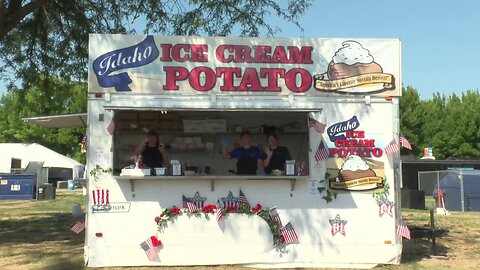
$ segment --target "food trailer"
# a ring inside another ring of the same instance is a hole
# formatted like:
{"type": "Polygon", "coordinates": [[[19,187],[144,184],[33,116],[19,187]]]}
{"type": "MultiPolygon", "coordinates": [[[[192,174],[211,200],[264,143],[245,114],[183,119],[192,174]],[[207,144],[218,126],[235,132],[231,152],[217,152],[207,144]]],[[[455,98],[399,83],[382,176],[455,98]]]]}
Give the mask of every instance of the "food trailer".
{"type": "Polygon", "coordinates": [[[322,267],[372,267],[377,264],[395,264],[400,262],[402,246],[396,227],[400,224],[399,114],[398,101],[401,92],[400,41],[396,39],[271,39],[254,38],[141,36],[92,34],[89,41],[88,134],[87,166],[89,172],[85,251],[85,263],[91,267],[114,266],[158,266],[234,264],[265,268],[322,267]],[[232,149],[239,144],[241,131],[250,130],[254,146],[266,145],[266,133],[275,132],[281,145],[289,149],[291,157],[280,172],[272,174],[235,175],[235,159],[222,159],[222,148],[232,149]],[[171,161],[168,166],[153,169],[141,168],[132,152],[151,129],[156,129],[171,161]]]}

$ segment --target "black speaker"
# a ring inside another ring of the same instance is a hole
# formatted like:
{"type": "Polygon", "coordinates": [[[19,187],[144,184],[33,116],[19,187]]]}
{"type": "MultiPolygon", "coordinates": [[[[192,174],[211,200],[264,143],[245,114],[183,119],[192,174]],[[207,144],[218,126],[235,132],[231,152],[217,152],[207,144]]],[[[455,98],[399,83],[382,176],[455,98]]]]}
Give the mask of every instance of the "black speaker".
{"type": "Polygon", "coordinates": [[[425,209],[425,192],[423,191],[408,189],[402,189],[401,192],[401,208],[418,209],[425,209]]]}

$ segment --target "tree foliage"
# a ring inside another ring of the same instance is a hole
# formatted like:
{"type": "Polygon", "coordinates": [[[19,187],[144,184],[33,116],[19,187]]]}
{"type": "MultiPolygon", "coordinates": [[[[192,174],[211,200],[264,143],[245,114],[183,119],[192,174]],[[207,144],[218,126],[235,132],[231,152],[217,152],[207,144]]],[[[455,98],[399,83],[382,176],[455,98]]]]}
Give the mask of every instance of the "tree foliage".
{"type": "Polygon", "coordinates": [[[22,118],[31,116],[48,115],[54,115],[85,112],[87,99],[85,91],[86,87],[85,83],[77,83],[69,81],[52,78],[41,77],[37,78],[36,83],[25,89],[14,87],[5,95],[1,97],[0,104],[1,108],[0,113],[0,142],[10,142],[31,143],[36,142],[63,154],[68,155],[76,159],[81,161],[85,159],[84,155],[80,155],[79,144],[85,133],[85,128],[69,128],[55,129],[45,128],[23,122],[22,118]]]}
{"type": "Polygon", "coordinates": [[[37,142],[63,153],[78,157],[78,143],[84,133],[84,129],[48,129],[23,123],[22,117],[86,112],[87,88],[85,82],[87,77],[88,49],[88,33],[143,34],[221,36],[233,34],[241,36],[264,36],[272,37],[281,30],[278,26],[274,26],[269,19],[275,17],[298,26],[302,30],[297,20],[311,6],[311,0],[291,0],[285,1],[263,0],[238,0],[234,1],[222,0],[190,0],[128,1],[106,0],[72,1],[52,0],[0,0],[0,73],[10,86],[8,92],[1,97],[0,112],[0,142],[37,142]]]}
{"type": "Polygon", "coordinates": [[[401,130],[404,136],[409,139],[413,146],[413,152],[418,156],[422,156],[424,147],[433,147],[433,154],[437,159],[456,158],[476,158],[480,157],[480,109],[480,95],[478,91],[467,91],[460,96],[453,94],[448,97],[436,93],[430,100],[420,100],[417,90],[411,87],[403,88],[403,95],[400,99],[401,130]]]}
{"type": "Polygon", "coordinates": [[[29,1],[13,0],[0,0],[0,61],[4,61],[3,72],[10,70],[19,78],[26,82],[34,81],[36,74],[86,81],[87,72],[88,52],[88,33],[97,33],[135,34],[138,30],[148,34],[225,36],[233,33],[242,36],[274,36],[281,28],[272,25],[268,18],[276,17],[301,27],[296,20],[311,6],[311,0],[291,0],[285,1],[263,0],[238,0],[234,1],[220,0],[190,0],[128,1],[106,0],[74,1],[52,0],[33,0],[29,1]]]}

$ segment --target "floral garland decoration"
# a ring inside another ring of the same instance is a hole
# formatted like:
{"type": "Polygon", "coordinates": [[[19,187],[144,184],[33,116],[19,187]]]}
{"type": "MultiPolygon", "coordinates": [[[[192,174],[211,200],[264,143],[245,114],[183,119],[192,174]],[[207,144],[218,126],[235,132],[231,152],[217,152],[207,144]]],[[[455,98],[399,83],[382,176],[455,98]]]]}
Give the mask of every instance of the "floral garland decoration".
{"type": "Polygon", "coordinates": [[[337,192],[331,192],[327,187],[327,185],[328,179],[332,176],[327,172],[326,171],[324,179],[319,181],[319,183],[323,183],[324,184],[321,188],[320,185],[317,189],[320,194],[322,194],[325,190],[326,194],[321,198],[325,200],[327,204],[331,202],[332,200],[337,198],[337,192]]]}
{"type": "Polygon", "coordinates": [[[106,169],[97,164],[89,173],[94,179],[97,182],[100,175],[100,174],[105,173],[110,173],[112,172],[112,168],[108,168],[106,169]]]}
{"type": "Polygon", "coordinates": [[[152,242],[152,244],[155,248],[161,246],[162,244],[162,242],[156,237],[158,236],[150,236],[150,238],[152,242]]]}
{"type": "Polygon", "coordinates": [[[219,210],[222,217],[226,217],[230,214],[234,213],[243,214],[250,216],[256,215],[263,219],[268,224],[273,237],[273,244],[278,249],[282,249],[286,246],[284,237],[281,232],[280,224],[272,218],[271,211],[274,208],[263,208],[258,202],[253,208],[248,204],[244,203],[236,207],[219,207],[214,204],[205,205],[203,208],[193,212],[186,208],[181,208],[174,206],[167,208],[158,216],[154,219],[160,232],[163,232],[168,226],[168,222],[175,222],[178,217],[183,215],[194,216],[198,218],[204,217],[209,221],[211,215],[216,215],[219,210]]]}

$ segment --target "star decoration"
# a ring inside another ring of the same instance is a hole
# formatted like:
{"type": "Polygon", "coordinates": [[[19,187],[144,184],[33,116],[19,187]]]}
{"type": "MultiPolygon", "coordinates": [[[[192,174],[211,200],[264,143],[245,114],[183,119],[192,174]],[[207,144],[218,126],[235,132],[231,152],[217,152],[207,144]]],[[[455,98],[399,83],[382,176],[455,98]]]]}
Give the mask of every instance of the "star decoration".
{"type": "Polygon", "coordinates": [[[339,215],[338,213],[334,219],[329,219],[329,223],[331,224],[331,230],[332,236],[335,236],[336,233],[339,233],[345,236],[345,226],[347,222],[346,220],[342,220],[339,215]]]}
{"type": "Polygon", "coordinates": [[[222,197],[221,200],[223,204],[224,208],[237,208],[238,206],[238,197],[234,197],[232,192],[230,190],[227,196],[228,197],[222,197]]]}
{"type": "Polygon", "coordinates": [[[192,202],[196,204],[198,208],[203,208],[204,204],[205,200],[206,202],[206,197],[201,197],[198,191],[197,191],[193,197],[191,198],[192,202]]]}
{"type": "Polygon", "coordinates": [[[188,197],[182,196],[184,197],[183,200],[185,205],[186,201],[189,201],[195,204],[196,207],[201,209],[202,208],[204,207],[204,204],[206,200],[206,197],[201,197],[201,196],[198,191],[194,194],[194,196],[190,198],[188,197]]]}
{"type": "Polygon", "coordinates": [[[393,214],[394,202],[387,201],[385,202],[377,202],[379,207],[379,216],[381,217],[386,213],[391,217],[393,217],[393,214]]]}

